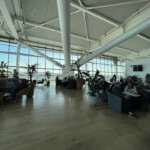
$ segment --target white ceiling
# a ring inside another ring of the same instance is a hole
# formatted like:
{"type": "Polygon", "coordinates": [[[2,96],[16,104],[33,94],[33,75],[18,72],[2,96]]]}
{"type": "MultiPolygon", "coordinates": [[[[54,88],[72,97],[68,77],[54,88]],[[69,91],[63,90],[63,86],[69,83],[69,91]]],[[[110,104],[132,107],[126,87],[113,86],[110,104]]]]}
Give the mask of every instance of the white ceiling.
{"type": "MultiPolygon", "coordinates": [[[[111,33],[115,30],[117,26],[123,25],[131,19],[140,14],[145,8],[150,7],[150,0],[114,0],[72,0],[72,2],[79,6],[81,6],[89,12],[97,15],[95,16],[89,13],[85,12],[85,18],[82,10],[79,10],[71,6],[71,13],[73,13],[71,16],[71,48],[78,51],[82,50],[86,52],[91,50],[90,48],[92,44],[97,42],[100,43],[102,39],[106,37],[110,33],[111,33]],[[131,1],[135,3],[125,4],[121,4],[117,6],[105,6],[110,4],[112,5],[121,3],[125,2],[126,3],[131,2],[131,1]],[[96,7],[101,5],[101,8],[96,8],[90,9],[90,7],[96,7]],[[105,19],[100,19],[100,17],[103,18],[105,19]]],[[[56,0],[5,0],[6,5],[9,12],[11,16],[16,30],[19,36],[19,38],[27,42],[32,43],[32,42],[43,45],[47,45],[57,47],[61,47],[62,45],[57,5],[56,0]],[[44,23],[46,23],[41,27],[38,26],[44,23]],[[36,24],[38,27],[35,28],[36,24]]],[[[126,59],[128,58],[123,56],[130,56],[130,59],[133,59],[132,55],[128,55],[131,53],[132,54],[134,50],[138,53],[146,49],[150,49],[150,29],[147,29],[138,35],[130,39],[119,45],[122,48],[114,48],[104,54],[118,57],[119,58],[126,59]]],[[[0,36],[4,38],[9,37],[14,38],[12,33],[7,24],[6,18],[0,13],[0,19],[1,23],[0,28],[0,36]]],[[[142,55],[138,57],[143,57],[142,55]]]]}

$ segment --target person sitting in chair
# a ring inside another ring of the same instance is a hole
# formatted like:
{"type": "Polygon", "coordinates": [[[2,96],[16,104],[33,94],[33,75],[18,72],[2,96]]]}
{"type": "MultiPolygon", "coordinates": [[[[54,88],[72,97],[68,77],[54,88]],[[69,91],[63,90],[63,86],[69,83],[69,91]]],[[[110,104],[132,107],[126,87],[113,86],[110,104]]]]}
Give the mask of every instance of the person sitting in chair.
{"type": "Polygon", "coordinates": [[[125,102],[129,117],[137,119],[138,117],[137,116],[133,114],[132,105],[132,97],[131,97],[127,95],[123,95],[122,92],[123,92],[121,88],[121,83],[119,82],[118,81],[112,89],[112,93],[113,93],[118,96],[121,97],[122,97],[123,101],[125,102]]]}
{"type": "Polygon", "coordinates": [[[138,93],[135,86],[132,82],[129,82],[127,86],[125,88],[124,92],[129,92],[134,94],[138,94],[138,93]]]}

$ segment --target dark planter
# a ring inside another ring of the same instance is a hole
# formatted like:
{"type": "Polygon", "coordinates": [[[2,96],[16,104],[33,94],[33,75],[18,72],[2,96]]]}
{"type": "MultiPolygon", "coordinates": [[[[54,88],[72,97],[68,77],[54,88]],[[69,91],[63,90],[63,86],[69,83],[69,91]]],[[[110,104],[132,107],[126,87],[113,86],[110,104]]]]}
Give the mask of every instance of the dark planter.
{"type": "Polygon", "coordinates": [[[36,85],[33,84],[28,85],[30,86],[30,90],[27,96],[27,98],[29,98],[33,97],[34,93],[34,86],[36,85]]]}
{"type": "Polygon", "coordinates": [[[76,79],[76,86],[78,90],[81,90],[84,84],[85,84],[85,80],[83,79],[76,79]]]}

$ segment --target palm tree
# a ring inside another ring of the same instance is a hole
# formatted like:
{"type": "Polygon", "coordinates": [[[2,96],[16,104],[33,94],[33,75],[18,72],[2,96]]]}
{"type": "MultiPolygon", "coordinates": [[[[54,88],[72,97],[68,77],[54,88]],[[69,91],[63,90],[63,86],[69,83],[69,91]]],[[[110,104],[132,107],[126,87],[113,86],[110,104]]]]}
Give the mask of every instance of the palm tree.
{"type": "Polygon", "coordinates": [[[45,75],[47,78],[47,86],[49,86],[50,82],[49,80],[51,75],[51,74],[48,70],[45,74],[45,75]]]}
{"type": "Polygon", "coordinates": [[[28,74],[30,78],[30,83],[32,83],[32,79],[33,75],[36,71],[36,65],[38,64],[30,65],[28,63],[28,69],[27,67],[28,74]]]}
{"type": "Polygon", "coordinates": [[[6,71],[8,75],[8,69],[7,63],[4,63],[4,61],[1,61],[0,66],[0,75],[1,77],[5,77],[5,76],[6,71]],[[5,70],[6,68],[7,70],[7,71],[5,70]]]}

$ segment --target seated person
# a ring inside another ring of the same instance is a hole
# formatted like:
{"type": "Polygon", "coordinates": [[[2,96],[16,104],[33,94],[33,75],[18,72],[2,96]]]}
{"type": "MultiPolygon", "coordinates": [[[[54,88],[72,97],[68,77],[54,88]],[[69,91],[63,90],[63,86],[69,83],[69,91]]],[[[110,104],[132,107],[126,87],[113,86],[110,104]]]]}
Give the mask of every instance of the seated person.
{"type": "Polygon", "coordinates": [[[142,80],[141,78],[138,78],[137,85],[143,85],[142,80]]]}
{"type": "Polygon", "coordinates": [[[68,82],[67,77],[66,77],[61,81],[61,85],[65,88],[67,86],[68,82]]]}
{"type": "Polygon", "coordinates": [[[130,92],[128,93],[138,94],[138,93],[135,86],[132,82],[129,82],[127,86],[125,88],[124,92],[130,92]]]}
{"type": "Polygon", "coordinates": [[[150,102],[150,87],[149,83],[145,82],[147,83],[144,83],[144,85],[138,85],[137,87],[140,94],[140,95],[144,96],[143,99],[145,99],[145,102],[148,103],[150,102]]]}
{"type": "Polygon", "coordinates": [[[150,90],[150,83],[145,80],[144,87],[149,90],[150,90]]]}
{"type": "Polygon", "coordinates": [[[124,77],[123,82],[121,82],[121,88],[124,90],[128,83],[126,77],[125,79],[124,77]]]}
{"type": "Polygon", "coordinates": [[[123,83],[123,77],[120,77],[120,82],[123,83]]]}
{"type": "Polygon", "coordinates": [[[59,78],[57,74],[56,80],[55,78],[56,86],[56,87],[60,85],[61,83],[59,78]]]}
{"type": "Polygon", "coordinates": [[[21,79],[21,84],[17,87],[16,87],[15,91],[14,89],[12,93],[11,94],[11,95],[13,99],[14,100],[15,100],[17,92],[27,87],[28,87],[28,80],[24,79],[21,79]]]}
{"type": "Polygon", "coordinates": [[[105,78],[103,76],[100,81],[100,88],[104,90],[108,88],[109,88],[109,83],[105,81],[105,78]]]}
{"type": "Polygon", "coordinates": [[[121,85],[121,83],[119,82],[118,81],[112,89],[112,93],[113,93],[118,96],[122,98],[126,105],[129,117],[135,118],[139,118],[133,114],[132,105],[132,97],[131,97],[127,95],[122,94],[123,90],[122,92],[121,85]]]}
{"type": "Polygon", "coordinates": [[[68,77],[68,81],[67,88],[70,89],[76,89],[76,82],[74,78],[73,77],[72,75],[69,79],[68,77]]]}
{"type": "Polygon", "coordinates": [[[113,79],[112,80],[114,81],[112,81],[114,85],[117,81],[117,77],[114,73],[113,79]]]}

